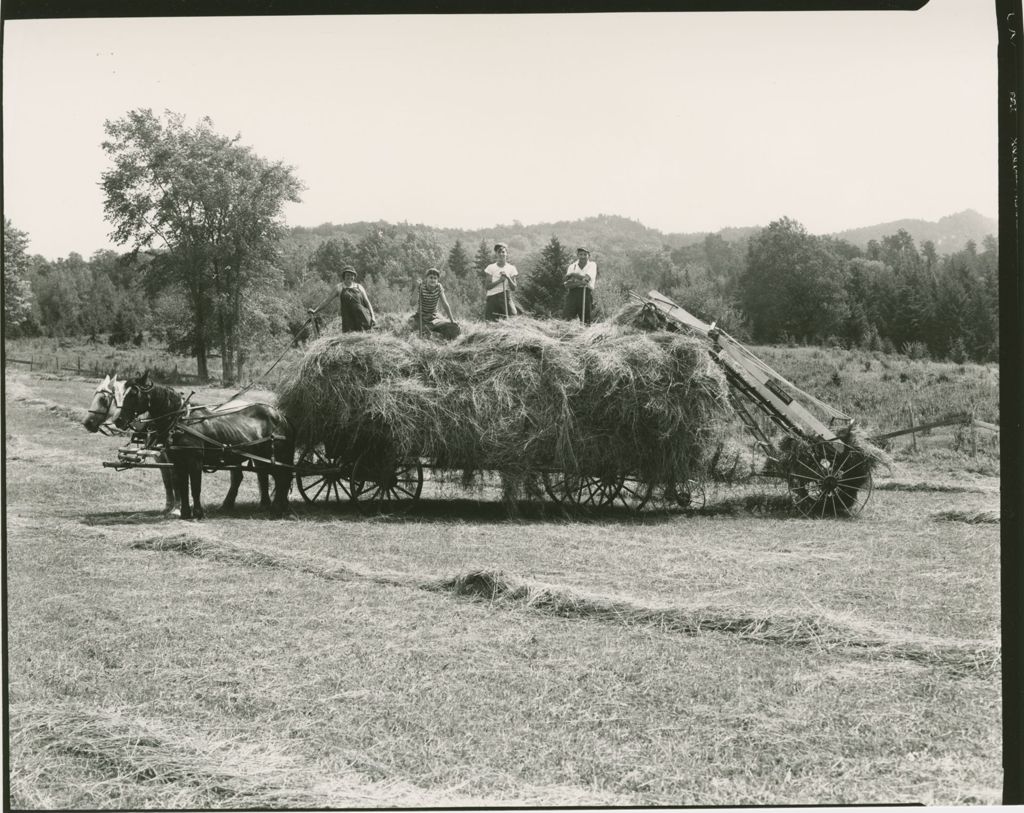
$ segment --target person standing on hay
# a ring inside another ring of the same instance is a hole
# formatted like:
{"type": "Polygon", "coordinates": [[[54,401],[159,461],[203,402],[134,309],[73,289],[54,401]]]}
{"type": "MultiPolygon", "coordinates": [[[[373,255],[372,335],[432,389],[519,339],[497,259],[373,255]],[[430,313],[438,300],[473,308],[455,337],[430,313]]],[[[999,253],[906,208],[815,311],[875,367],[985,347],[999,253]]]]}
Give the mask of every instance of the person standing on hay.
{"type": "Polygon", "coordinates": [[[506,244],[499,242],[494,245],[495,262],[487,266],[481,273],[486,291],[485,316],[486,321],[494,321],[518,315],[518,310],[512,299],[511,292],[516,290],[518,273],[516,267],[507,261],[508,249],[506,244]]]}
{"type": "Polygon", "coordinates": [[[595,308],[594,289],[596,284],[597,266],[595,262],[591,261],[589,249],[582,246],[577,249],[577,260],[568,267],[562,284],[566,290],[562,317],[567,320],[578,320],[588,325],[592,322],[593,314],[595,308]]]}
{"type": "Polygon", "coordinates": [[[435,333],[447,339],[453,339],[462,331],[455,321],[443,287],[440,282],[441,273],[437,268],[431,267],[417,287],[415,297],[416,312],[409,319],[409,326],[421,335],[428,333],[435,333]],[[447,318],[437,313],[439,304],[447,318]]]}
{"type": "Polygon", "coordinates": [[[369,331],[376,321],[374,311],[364,287],[356,281],[357,275],[355,268],[350,265],[343,267],[340,282],[336,284],[330,295],[317,307],[307,311],[315,319],[318,313],[336,298],[338,299],[343,333],[352,332],[369,331]]]}

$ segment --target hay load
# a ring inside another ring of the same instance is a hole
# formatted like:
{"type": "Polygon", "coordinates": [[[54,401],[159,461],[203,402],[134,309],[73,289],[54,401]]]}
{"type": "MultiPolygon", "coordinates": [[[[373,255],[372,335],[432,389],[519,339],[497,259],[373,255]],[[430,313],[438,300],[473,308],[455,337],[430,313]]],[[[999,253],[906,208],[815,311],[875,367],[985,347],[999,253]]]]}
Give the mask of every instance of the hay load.
{"type": "Polygon", "coordinates": [[[572,474],[611,476],[632,475],[655,485],[704,475],[709,456],[723,436],[728,408],[726,381],[700,341],[677,334],[643,334],[612,325],[591,326],[522,318],[497,325],[465,323],[463,335],[451,344],[383,331],[335,335],[315,341],[278,387],[278,404],[296,431],[300,445],[324,444],[331,457],[354,461],[361,456],[400,460],[425,459],[438,467],[470,474],[487,469],[520,478],[537,471],[557,470],[572,474]]]}

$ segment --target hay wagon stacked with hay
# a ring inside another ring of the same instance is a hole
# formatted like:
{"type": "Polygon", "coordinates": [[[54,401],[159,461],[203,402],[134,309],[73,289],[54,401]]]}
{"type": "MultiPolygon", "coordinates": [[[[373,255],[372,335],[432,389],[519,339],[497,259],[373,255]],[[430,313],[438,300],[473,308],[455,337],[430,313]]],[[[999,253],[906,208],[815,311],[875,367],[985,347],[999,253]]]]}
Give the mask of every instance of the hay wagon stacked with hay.
{"type": "Polygon", "coordinates": [[[731,413],[726,379],[699,339],[675,333],[646,333],[609,324],[590,326],[523,318],[494,325],[468,325],[457,341],[442,342],[383,331],[343,334],[316,340],[278,386],[278,404],[294,429],[301,453],[296,470],[296,487],[308,503],[350,499],[366,510],[401,510],[420,498],[425,469],[450,472],[467,481],[480,472],[499,473],[505,500],[542,494],[572,509],[621,505],[637,511],[657,504],[687,507],[707,474],[713,452],[723,440],[731,413]]]}

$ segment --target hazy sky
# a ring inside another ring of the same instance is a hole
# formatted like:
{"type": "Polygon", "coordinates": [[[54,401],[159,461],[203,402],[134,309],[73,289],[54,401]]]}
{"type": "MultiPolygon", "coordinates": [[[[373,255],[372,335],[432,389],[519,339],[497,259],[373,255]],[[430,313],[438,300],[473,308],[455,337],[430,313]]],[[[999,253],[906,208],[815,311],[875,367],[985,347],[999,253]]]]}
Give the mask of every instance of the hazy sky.
{"type": "Polygon", "coordinates": [[[934,219],[969,207],[994,218],[997,208],[996,23],[993,3],[976,0],[932,0],[919,12],[819,12],[115,19],[7,21],[4,46],[4,214],[30,235],[30,251],[52,258],[111,246],[102,210],[103,122],[140,106],[212,118],[216,130],[240,136],[261,155],[291,164],[308,189],[286,212],[290,226],[377,219],[469,228],[581,218],[601,213],[623,215],[664,231],[694,231],[765,224],[786,214],[819,234],[906,217],[934,219]]]}

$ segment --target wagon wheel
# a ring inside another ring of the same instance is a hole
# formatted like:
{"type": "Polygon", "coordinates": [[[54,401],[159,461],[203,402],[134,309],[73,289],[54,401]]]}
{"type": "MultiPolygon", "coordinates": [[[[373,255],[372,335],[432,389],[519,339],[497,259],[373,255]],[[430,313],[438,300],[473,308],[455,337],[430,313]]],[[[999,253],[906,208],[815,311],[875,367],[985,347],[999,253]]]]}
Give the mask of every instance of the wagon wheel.
{"type": "Polygon", "coordinates": [[[419,461],[404,463],[395,461],[393,455],[383,459],[367,451],[354,463],[350,485],[350,493],[360,510],[365,513],[406,512],[420,496],[423,483],[423,469],[419,461]]]}
{"type": "Polygon", "coordinates": [[[641,512],[651,501],[654,490],[652,485],[633,475],[626,475],[619,478],[617,488],[610,503],[621,505],[634,512],[641,512]]]}
{"type": "Polygon", "coordinates": [[[588,475],[577,475],[560,472],[541,472],[545,491],[557,503],[577,509],[595,508],[611,504],[615,498],[619,488],[619,479],[588,475]]]}
{"type": "Polygon", "coordinates": [[[653,487],[649,501],[659,510],[668,510],[697,511],[703,509],[706,504],[706,492],[702,483],[694,479],[688,479],[681,483],[660,483],[653,487]]]}
{"type": "Polygon", "coordinates": [[[814,518],[832,518],[856,516],[863,508],[870,496],[872,485],[869,459],[862,452],[846,447],[838,449],[826,443],[817,447],[811,452],[799,455],[791,462],[787,478],[788,488],[794,507],[804,516],[814,518]]]}
{"type": "Polygon", "coordinates": [[[307,503],[339,501],[351,499],[352,495],[347,482],[347,467],[342,466],[340,458],[334,458],[329,455],[323,443],[304,449],[297,462],[295,479],[299,492],[307,503]],[[303,473],[298,473],[303,469],[308,470],[303,473]]]}

